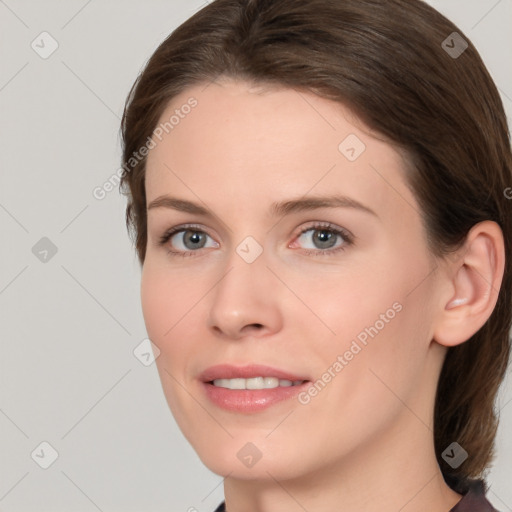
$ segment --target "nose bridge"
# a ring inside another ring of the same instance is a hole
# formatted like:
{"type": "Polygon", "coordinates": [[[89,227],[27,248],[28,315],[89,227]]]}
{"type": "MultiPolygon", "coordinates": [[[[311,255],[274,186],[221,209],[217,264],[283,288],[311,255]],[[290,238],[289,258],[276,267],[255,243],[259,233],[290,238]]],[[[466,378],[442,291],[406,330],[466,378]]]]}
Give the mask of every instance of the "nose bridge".
{"type": "Polygon", "coordinates": [[[226,262],[226,271],[216,285],[212,295],[209,318],[210,327],[216,328],[233,338],[239,337],[244,326],[257,324],[264,327],[264,331],[278,329],[280,322],[280,314],[278,298],[276,294],[271,292],[276,289],[272,274],[267,267],[267,261],[262,247],[253,237],[247,237],[235,247],[226,262]]]}
{"type": "Polygon", "coordinates": [[[254,307],[256,303],[260,302],[260,295],[264,291],[268,278],[269,271],[266,266],[265,256],[262,251],[259,255],[255,256],[254,248],[248,241],[244,241],[237,245],[226,260],[226,272],[216,287],[215,296],[215,304],[225,303],[230,308],[237,307],[241,308],[245,305],[254,307]]]}
{"type": "Polygon", "coordinates": [[[265,277],[269,272],[267,265],[268,254],[263,250],[263,239],[260,243],[254,236],[247,235],[234,245],[225,260],[226,272],[223,279],[219,282],[218,291],[219,295],[235,296],[240,295],[241,299],[247,294],[248,290],[243,288],[249,287],[253,291],[252,295],[255,299],[258,292],[263,286],[256,286],[265,284],[265,277]]]}

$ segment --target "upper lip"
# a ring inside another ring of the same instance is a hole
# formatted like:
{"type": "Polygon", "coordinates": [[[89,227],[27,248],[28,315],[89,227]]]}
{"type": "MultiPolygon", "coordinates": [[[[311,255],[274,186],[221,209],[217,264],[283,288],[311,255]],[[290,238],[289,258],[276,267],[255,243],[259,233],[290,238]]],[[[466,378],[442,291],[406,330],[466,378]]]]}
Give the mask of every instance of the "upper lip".
{"type": "Polygon", "coordinates": [[[250,364],[243,366],[236,366],[228,364],[220,364],[208,368],[199,375],[199,379],[204,382],[210,382],[217,379],[250,378],[257,377],[275,377],[281,380],[288,380],[292,381],[305,380],[310,380],[306,377],[297,375],[287,371],[259,364],[250,364]]]}

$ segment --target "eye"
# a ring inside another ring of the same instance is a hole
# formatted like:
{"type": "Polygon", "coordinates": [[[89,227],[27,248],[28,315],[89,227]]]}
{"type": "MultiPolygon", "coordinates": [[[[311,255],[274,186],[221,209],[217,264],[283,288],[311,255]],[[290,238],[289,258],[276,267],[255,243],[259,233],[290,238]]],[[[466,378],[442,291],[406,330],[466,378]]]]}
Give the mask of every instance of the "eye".
{"type": "MultiPolygon", "coordinates": [[[[349,246],[353,244],[354,237],[346,230],[335,226],[329,223],[316,223],[301,230],[293,243],[287,247],[293,248],[297,248],[297,241],[300,241],[300,246],[308,243],[313,244],[313,248],[306,248],[302,251],[308,255],[330,255],[344,250],[349,246]]],[[[180,225],[172,228],[165,232],[163,236],[158,240],[158,245],[168,247],[168,254],[185,257],[186,256],[192,256],[202,248],[220,247],[218,243],[212,240],[207,246],[207,239],[211,237],[197,225],[180,225]]]]}
{"type": "Polygon", "coordinates": [[[211,247],[218,247],[219,243],[215,242],[207,247],[206,242],[207,238],[211,238],[207,233],[195,226],[191,225],[185,226],[178,226],[170,229],[159,239],[159,245],[164,246],[169,245],[178,250],[169,249],[168,251],[170,254],[182,256],[188,256],[199,249],[211,247]]]}
{"type": "MultiPolygon", "coordinates": [[[[317,223],[301,230],[296,240],[301,242],[301,245],[309,243],[312,244],[312,247],[306,247],[305,253],[313,255],[331,255],[340,251],[344,250],[349,246],[353,244],[354,237],[347,231],[341,228],[338,228],[329,223],[317,223]]],[[[296,242],[289,246],[295,248],[296,242]]]]}

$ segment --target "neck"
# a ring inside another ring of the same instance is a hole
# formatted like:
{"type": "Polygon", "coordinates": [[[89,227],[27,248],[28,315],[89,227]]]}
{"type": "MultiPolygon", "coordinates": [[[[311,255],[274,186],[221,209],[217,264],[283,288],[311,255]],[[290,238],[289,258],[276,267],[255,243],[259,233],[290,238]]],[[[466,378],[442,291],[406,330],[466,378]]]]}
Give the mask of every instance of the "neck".
{"type": "Polygon", "coordinates": [[[380,431],[378,438],[331,465],[293,479],[280,480],[277,475],[272,475],[272,467],[264,471],[268,478],[245,480],[227,477],[224,484],[226,507],[227,512],[302,512],[306,511],[329,512],[336,510],[344,512],[447,512],[463,497],[451,489],[445,482],[435,456],[432,431],[409,410],[405,408],[402,416],[384,436],[380,431]],[[408,438],[404,438],[403,432],[409,432],[408,438]]]}

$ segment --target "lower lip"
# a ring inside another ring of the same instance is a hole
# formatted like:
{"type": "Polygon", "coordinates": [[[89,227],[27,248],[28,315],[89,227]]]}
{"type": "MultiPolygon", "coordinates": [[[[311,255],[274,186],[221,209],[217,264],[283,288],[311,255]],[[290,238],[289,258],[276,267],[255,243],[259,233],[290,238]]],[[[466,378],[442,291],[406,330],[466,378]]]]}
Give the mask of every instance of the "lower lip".
{"type": "Polygon", "coordinates": [[[233,390],[226,388],[218,387],[206,382],[202,382],[203,387],[207,396],[211,402],[224,409],[237,412],[244,413],[258,412],[278,403],[295,397],[311,383],[307,381],[300,385],[257,390],[233,390]]]}

